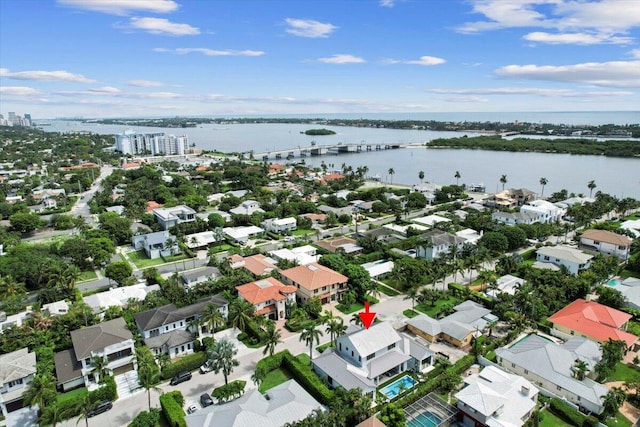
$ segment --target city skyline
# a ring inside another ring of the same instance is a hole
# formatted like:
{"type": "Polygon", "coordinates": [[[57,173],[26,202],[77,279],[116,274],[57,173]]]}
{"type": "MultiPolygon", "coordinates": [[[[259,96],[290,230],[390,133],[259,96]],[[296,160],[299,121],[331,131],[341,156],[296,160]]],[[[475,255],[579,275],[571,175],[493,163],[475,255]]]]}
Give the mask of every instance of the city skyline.
{"type": "Polygon", "coordinates": [[[50,118],[63,116],[112,117],[196,115],[268,115],[357,113],[547,111],[638,111],[640,104],[640,2],[633,0],[395,0],[291,1],[72,0],[30,1],[5,0],[0,3],[0,113],[29,112],[33,117],[50,118]]]}

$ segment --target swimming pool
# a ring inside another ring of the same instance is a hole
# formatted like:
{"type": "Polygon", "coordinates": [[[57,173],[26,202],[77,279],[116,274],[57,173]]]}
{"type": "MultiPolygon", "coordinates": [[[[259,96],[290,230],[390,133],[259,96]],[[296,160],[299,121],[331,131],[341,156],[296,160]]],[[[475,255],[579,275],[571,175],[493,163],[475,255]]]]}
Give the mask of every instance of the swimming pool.
{"type": "Polygon", "coordinates": [[[427,411],[420,414],[416,417],[407,422],[407,427],[435,427],[439,426],[442,420],[439,416],[431,412],[427,411]]]}
{"type": "Polygon", "coordinates": [[[618,279],[614,278],[615,279],[610,279],[607,283],[608,286],[614,287],[620,284],[622,282],[618,279]]]}
{"type": "Polygon", "coordinates": [[[414,379],[407,375],[405,375],[397,380],[381,389],[380,392],[390,399],[395,397],[399,394],[401,390],[407,390],[413,387],[417,383],[414,379]]]}

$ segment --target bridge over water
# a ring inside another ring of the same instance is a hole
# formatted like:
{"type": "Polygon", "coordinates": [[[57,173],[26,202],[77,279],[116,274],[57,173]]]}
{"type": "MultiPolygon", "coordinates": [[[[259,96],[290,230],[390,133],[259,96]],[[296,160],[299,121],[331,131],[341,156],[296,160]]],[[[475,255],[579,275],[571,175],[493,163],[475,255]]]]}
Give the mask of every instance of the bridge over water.
{"type": "Polygon", "coordinates": [[[254,153],[252,151],[253,159],[265,161],[274,159],[279,160],[284,158],[289,159],[300,157],[344,154],[351,153],[368,152],[404,148],[411,146],[416,146],[423,145],[423,143],[411,143],[407,144],[401,143],[368,143],[363,142],[359,143],[341,143],[330,145],[315,145],[304,147],[300,146],[293,148],[254,153]]]}

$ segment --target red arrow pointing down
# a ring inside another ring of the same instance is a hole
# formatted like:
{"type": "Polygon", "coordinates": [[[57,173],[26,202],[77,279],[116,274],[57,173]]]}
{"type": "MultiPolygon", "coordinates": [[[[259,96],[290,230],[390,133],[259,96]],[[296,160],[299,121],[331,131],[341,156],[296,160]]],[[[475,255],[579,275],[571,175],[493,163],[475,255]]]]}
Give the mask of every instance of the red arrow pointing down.
{"type": "Polygon", "coordinates": [[[365,310],[364,312],[360,312],[358,313],[360,317],[365,328],[368,329],[372,323],[376,315],[376,312],[370,312],[369,309],[369,302],[365,300],[365,310]]]}

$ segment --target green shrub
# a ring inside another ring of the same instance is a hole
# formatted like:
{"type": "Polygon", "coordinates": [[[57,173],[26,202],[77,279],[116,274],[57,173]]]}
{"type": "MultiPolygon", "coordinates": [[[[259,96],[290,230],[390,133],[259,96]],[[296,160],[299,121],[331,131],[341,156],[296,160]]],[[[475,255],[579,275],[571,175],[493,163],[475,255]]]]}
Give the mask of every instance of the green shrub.
{"type": "Polygon", "coordinates": [[[251,321],[246,322],[245,333],[251,337],[255,338],[256,342],[254,343],[261,343],[266,341],[266,334],[255,321],[251,320],[251,321]]]}
{"type": "Polygon", "coordinates": [[[330,403],[333,397],[333,393],[308,365],[302,363],[294,357],[287,351],[284,355],[283,360],[284,367],[289,370],[293,378],[315,398],[320,402],[326,405],[330,403]]]}
{"type": "Polygon", "coordinates": [[[257,362],[255,371],[257,376],[260,378],[264,378],[268,373],[279,368],[282,364],[282,362],[285,352],[288,353],[287,349],[277,353],[276,353],[271,356],[264,358],[257,362]]]}
{"type": "Polygon", "coordinates": [[[168,423],[172,427],[186,427],[185,414],[182,408],[182,404],[178,401],[184,401],[181,391],[173,391],[173,392],[162,394],[160,397],[160,404],[164,415],[168,423]]]}
{"type": "Polygon", "coordinates": [[[192,371],[198,369],[207,360],[207,356],[206,352],[198,352],[183,357],[179,360],[166,366],[162,371],[161,376],[163,380],[169,379],[183,371],[192,371]]]}
{"type": "Polygon", "coordinates": [[[549,410],[555,415],[571,425],[579,427],[585,423],[587,417],[571,407],[566,404],[561,400],[557,398],[551,398],[549,410]]]}
{"type": "Polygon", "coordinates": [[[117,386],[115,380],[112,376],[105,377],[105,382],[103,386],[96,390],[92,391],[88,393],[89,397],[92,402],[97,403],[104,401],[114,401],[118,399],[117,392],[117,386]]]}
{"type": "Polygon", "coordinates": [[[160,427],[160,409],[156,408],[153,408],[149,411],[144,411],[139,413],[132,421],[127,427],[160,427]]]}
{"type": "Polygon", "coordinates": [[[212,392],[212,396],[218,400],[218,403],[225,402],[232,398],[236,398],[240,396],[244,393],[244,389],[246,385],[246,381],[240,380],[235,380],[225,385],[215,388],[212,392]]]}

